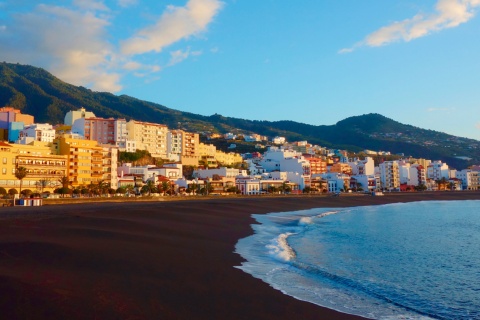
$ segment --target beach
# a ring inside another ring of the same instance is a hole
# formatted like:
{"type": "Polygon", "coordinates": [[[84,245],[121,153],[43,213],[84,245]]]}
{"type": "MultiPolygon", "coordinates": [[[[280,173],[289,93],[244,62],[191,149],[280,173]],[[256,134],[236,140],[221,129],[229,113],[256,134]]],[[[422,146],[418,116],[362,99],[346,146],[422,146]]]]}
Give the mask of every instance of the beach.
{"type": "Polygon", "coordinates": [[[243,260],[234,250],[238,240],[252,234],[253,214],[298,210],[319,207],[332,208],[430,200],[480,200],[480,192],[433,192],[429,193],[397,193],[374,197],[365,195],[319,196],[301,196],[214,198],[179,201],[125,202],[102,202],[78,204],[50,205],[39,207],[0,207],[0,313],[7,319],[249,319],[361,319],[291,298],[236,268],[243,260]]]}

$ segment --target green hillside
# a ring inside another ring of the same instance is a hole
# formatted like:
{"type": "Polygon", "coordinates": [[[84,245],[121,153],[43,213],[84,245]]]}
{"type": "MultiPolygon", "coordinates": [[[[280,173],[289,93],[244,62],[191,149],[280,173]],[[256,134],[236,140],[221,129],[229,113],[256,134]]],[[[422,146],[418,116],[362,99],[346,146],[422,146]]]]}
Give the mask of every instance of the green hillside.
{"type": "Polygon", "coordinates": [[[110,93],[92,91],[83,87],[74,86],[60,80],[45,70],[27,65],[0,63],[0,106],[12,106],[34,116],[36,122],[42,123],[46,122],[54,124],[62,123],[65,115],[69,111],[83,107],[101,117],[110,117],[140,120],[164,124],[173,129],[182,129],[193,132],[242,133],[256,133],[268,136],[285,136],[288,141],[304,140],[327,147],[359,151],[366,149],[375,150],[383,150],[413,156],[445,161],[452,167],[462,169],[472,164],[480,164],[480,141],[452,136],[444,133],[422,129],[397,122],[378,114],[370,114],[347,118],[334,125],[309,125],[292,121],[259,121],[225,117],[218,114],[207,116],[173,110],[162,105],[137,99],[125,95],[117,96],[110,93]],[[456,157],[470,157],[471,161],[460,160],[456,157]]]}

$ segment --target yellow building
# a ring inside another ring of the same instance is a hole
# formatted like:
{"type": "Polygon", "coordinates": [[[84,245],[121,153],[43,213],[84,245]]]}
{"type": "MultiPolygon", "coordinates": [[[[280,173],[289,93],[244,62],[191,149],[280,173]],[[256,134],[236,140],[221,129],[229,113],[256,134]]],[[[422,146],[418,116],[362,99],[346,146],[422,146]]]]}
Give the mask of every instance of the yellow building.
{"type": "Polygon", "coordinates": [[[43,142],[34,142],[28,145],[18,144],[8,144],[4,142],[0,142],[0,161],[1,165],[0,178],[0,186],[7,190],[14,189],[20,192],[20,181],[15,176],[16,167],[25,167],[27,171],[27,175],[22,181],[22,190],[30,189],[33,192],[43,192],[47,191],[51,192],[60,185],[59,179],[66,175],[67,165],[67,156],[53,154],[50,144],[43,142]]]}
{"type": "Polygon", "coordinates": [[[235,153],[227,153],[220,151],[217,150],[215,154],[215,158],[217,162],[223,165],[232,165],[234,164],[243,162],[243,158],[239,154],[235,153]]]}
{"type": "Polygon", "coordinates": [[[70,185],[74,187],[82,185],[87,186],[92,183],[96,183],[103,180],[104,176],[103,167],[103,149],[96,141],[90,140],[80,139],[73,135],[63,135],[55,139],[53,143],[53,148],[56,153],[67,156],[67,176],[70,182],[70,185]]]}
{"type": "Polygon", "coordinates": [[[132,120],[127,122],[128,140],[135,140],[137,149],[143,150],[147,150],[153,157],[165,159],[167,158],[167,137],[168,129],[165,125],[132,120]]]}

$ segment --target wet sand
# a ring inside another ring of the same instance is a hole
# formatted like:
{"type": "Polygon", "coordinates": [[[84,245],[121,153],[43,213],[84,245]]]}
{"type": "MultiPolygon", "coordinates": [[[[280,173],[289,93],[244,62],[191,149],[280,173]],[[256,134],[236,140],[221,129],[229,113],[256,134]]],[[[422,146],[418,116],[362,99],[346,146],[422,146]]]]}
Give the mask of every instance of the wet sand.
{"type": "Polygon", "coordinates": [[[382,197],[360,196],[339,196],[224,198],[202,200],[111,203],[96,203],[34,207],[0,207],[0,314],[3,319],[314,319],[359,319],[289,297],[234,267],[241,264],[242,258],[233,252],[237,241],[251,234],[252,214],[297,210],[318,207],[342,207],[428,200],[480,199],[480,192],[438,192],[434,193],[389,194],[382,197]]]}

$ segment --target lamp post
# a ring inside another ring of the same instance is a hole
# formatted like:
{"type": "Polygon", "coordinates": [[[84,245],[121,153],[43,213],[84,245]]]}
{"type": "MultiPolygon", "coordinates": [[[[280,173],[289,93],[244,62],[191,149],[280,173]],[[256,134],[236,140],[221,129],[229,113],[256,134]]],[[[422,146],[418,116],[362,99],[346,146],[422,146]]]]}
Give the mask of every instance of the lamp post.
{"type": "MultiPolygon", "coordinates": [[[[156,187],[155,172],[154,173],[153,171],[153,185],[155,189],[156,187]]],[[[151,193],[151,190],[150,191],[151,193]]]]}

